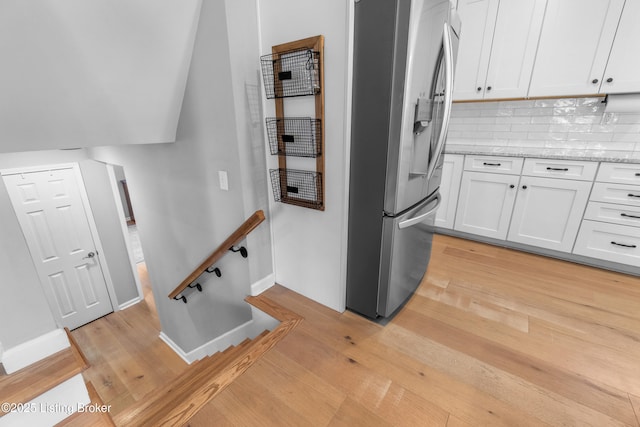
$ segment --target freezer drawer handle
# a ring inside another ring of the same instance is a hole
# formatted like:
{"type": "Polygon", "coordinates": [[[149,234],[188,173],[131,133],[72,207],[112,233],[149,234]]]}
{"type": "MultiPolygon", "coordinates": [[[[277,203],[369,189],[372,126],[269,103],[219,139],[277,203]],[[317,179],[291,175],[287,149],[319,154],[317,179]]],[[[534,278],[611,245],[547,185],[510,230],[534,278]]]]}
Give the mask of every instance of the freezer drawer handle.
{"type": "Polygon", "coordinates": [[[623,217],[633,218],[640,219],[640,216],[632,215],[624,213],[619,214],[623,217]]]}
{"type": "Polygon", "coordinates": [[[630,248],[635,248],[638,246],[634,245],[630,245],[619,243],[612,241],[611,240],[611,244],[614,245],[630,248]]]}
{"type": "Polygon", "coordinates": [[[631,197],[640,198],[640,195],[632,194],[633,193],[628,193],[628,197],[631,197]]]}
{"type": "Polygon", "coordinates": [[[565,172],[569,170],[568,168],[559,168],[547,167],[546,169],[550,171],[565,171],[565,172]]]}
{"type": "Polygon", "coordinates": [[[425,213],[421,214],[417,216],[398,223],[398,227],[401,229],[409,227],[417,223],[421,222],[427,217],[432,214],[437,210],[439,206],[441,201],[441,197],[439,193],[435,197],[436,203],[434,207],[425,213]]]}
{"type": "Polygon", "coordinates": [[[488,166],[499,166],[497,167],[501,166],[501,163],[492,163],[484,162],[483,165],[488,166]]]}

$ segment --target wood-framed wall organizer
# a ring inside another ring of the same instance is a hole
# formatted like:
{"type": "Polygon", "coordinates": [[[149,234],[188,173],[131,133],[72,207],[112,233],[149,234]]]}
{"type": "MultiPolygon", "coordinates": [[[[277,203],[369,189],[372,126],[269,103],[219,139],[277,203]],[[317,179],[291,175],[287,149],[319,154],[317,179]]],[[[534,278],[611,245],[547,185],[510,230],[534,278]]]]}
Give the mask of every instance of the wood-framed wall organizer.
{"type": "Polygon", "coordinates": [[[318,210],[325,210],[324,175],[325,170],[324,149],[324,37],[320,35],[271,47],[272,53],[261,57],[261,66],[267,99],[275,99],[276,118],[266,118],[266,125],[271,154],[278,156],[278,169],[271,169],[270,174],[275,201],[318,210]],[[315,117],[286,117],[284,98],[312,96],[314,100],[315,117]],[[298,157],[315,158],[315,171],[287,169],[287,156],[298,157]]]}

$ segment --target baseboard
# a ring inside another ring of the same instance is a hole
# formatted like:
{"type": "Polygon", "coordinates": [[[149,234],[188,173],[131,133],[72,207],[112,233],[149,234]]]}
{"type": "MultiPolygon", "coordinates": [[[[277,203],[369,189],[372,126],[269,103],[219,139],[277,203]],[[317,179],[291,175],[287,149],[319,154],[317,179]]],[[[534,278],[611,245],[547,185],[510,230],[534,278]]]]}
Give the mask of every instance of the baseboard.
{"type": "Polygon", "coordinates": [[[204,344],[191,351],[186,352],[172,340],[162,331],[159,337],[187,363],[190,364],[197,360],[201,359],[207,356],[223,350],[232,345],[236,345],[248,337],[252,336],[253,329],[253,319],[204,344]]]}
{"type": "Polygon", "coordinates": [[[275,278],[273,273],[272,273],[259,280],[251,285],[251,295],[256,296],[273,286],[275,283],[275,278]]]}
{"type": "Polygon", "coordinates": [[[63,329],[57,329],[9,349],[5,350],[1,361],[7,374],[12,374],[12,373],[49,356],[70,346],[66,333],[63,329]]]}
{"type": "Polygon", "coordinates": [[[124,303],[119,305],[119,310],[123,310],[132,306],[142,301],[143,299],[143,297],[142,296],[138,296],[124,303]]]}

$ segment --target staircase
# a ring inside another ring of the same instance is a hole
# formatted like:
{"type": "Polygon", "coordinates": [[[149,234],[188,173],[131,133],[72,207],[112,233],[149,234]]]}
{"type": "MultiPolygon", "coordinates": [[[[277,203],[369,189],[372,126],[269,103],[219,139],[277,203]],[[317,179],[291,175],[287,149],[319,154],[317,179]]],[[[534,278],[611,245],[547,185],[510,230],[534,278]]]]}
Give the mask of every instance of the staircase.
{"type": "Polygon", "coordinates": [[[81,374],[88,366],[84,357],[67,331],[70,346],[11,374],[0,376],[0,400],[4,405],[0,409],[0,426],[23,425],[51,425],[67,417],[90,400],[81,374]]]}
{"type": "MultiPolygon", "coordinates": [[[[0,427],[19,425],[80,427],[85,426],[166,426],[183,425],[205,405],[270,349],[302,320],[299,316],[286,310],[264,297],[247,297],[246,301],[280,321],[279,325],[271,331],[266,330],[253,339],[247,339],[237,345],[197,361],[190,365],[183,374],[175,378],[165,385],[151,392],[123,411],[111,418],[108,406],[104,404],[90,382],[86,386],[88,397],[77,413],[66,414],[67,418],[50,422],[15,421],[8,418],[14,415],[0,412],[0,427]]],[[[88,368],[88,363],[73,338],[69,335],[71,346],[11,375],[0,376],[0,402],[27,403],[69,380],[82,380],[81,373],[88,368]]]]}

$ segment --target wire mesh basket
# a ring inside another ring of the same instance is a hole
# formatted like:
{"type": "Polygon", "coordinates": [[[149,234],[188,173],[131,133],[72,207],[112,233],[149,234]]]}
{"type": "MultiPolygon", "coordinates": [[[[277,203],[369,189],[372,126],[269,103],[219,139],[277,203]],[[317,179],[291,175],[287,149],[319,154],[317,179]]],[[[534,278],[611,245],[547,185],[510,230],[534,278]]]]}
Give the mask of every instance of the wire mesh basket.
{"type": "Polygon", "coordinates": [[[323,209],[323,204],[322,177],[320,172],[307,171],[290,169],[271,169],[270,174],[275,201],[285,203],[316,209],[323,209]]]}
{"type": "Polygon", "coordinates": [[[310,49],[303,49],[274,54],[265,55],[261,57],[261,65],[267,99],[312,95],[320,92],[320,74],[319,53],[310,49]]]}
{"type": "Polygon", "coordinates": [[[275,154],[300,157],[318,157],[321,153],[322,128],[320,119],[314,119],[306,117],[294,117],[290,118],[266,118],[266,125],[271,155],[275,154]]]}

